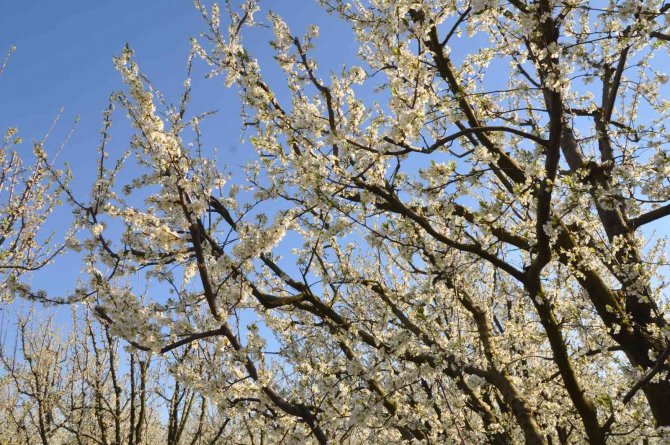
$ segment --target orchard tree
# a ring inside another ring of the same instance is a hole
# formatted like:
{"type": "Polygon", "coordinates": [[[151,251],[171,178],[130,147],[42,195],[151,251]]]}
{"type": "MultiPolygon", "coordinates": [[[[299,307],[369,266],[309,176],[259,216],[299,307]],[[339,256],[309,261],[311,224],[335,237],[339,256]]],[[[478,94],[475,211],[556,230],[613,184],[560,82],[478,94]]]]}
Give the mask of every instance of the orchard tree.
{"type": "Polygon", "coordinates": [[[278,15],[261,13],[261,5],[252,0],[239,5],[196,5],[207,24],[187,64],[200,57],[239,94],[245,130],[257,155],[241,180],[225,172],[200,136],[200,116],[189,113],[190,82],[176,106],[169,105],[141,73],[128,47],[114,62],[128,87],[111,102],[125,109],[136,131],[127,151],[118,155],[106,146],[113,113],[106,113],[99,172],[90,202],[72,200],[91,237],[84,243],[92,302],[99,317],[136,348],[164,355],[179,352],[182,358],[170,368],[177,381],[208,397],[229,416],[238,441],[273,443],[488,443],[492,444],[659,443],[670,438],[670,380],[667,267],[663,234],[651,233],[670,213],[667,77],[661,70],[668,59],[668,4],[658,1],[593,3],[584,1],[321,0],[323,8],[349,26],[358,44],[357,64],[326,73],[312,56],[319,39],[316,25],[294,33],[278,15]],[[250,28],[256,34],[270,28],[275,60],[258,60],[245,44],[250,28]],[[286,83],[264,78],[262,66],[278,63],[286,83]]]}
{"type": "Polygon", "coordinates": [[[208,445],[230,443],[230,420],[203,395],[173,379],[167,373],[166,365],[180,362],[185,354],[195,357],[200,352],[189,348],[174,354],[162,363],[154,360],[145,352],[123,348],[121,341],[110,336],[109,327],[94,321],[90,314],[73,311],[69,332],[60,332],[53,318],[42,318],[32,310],[26,315],[18,315],[15,327],[3,320],[2,341],[0,345],[0,420],[3,426],[2,445],[34,444],[47,445],[75,444],[80,445],[140,445],[160,443],[171,445],[208,445]]]}

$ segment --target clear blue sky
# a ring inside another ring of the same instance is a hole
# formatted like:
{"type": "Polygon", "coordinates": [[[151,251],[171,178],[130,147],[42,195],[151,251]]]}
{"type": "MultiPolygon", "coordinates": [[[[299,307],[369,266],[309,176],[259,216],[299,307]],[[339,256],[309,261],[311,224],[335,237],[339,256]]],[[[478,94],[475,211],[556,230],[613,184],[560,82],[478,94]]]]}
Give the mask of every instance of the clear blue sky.
{"type": "MultiPolygon", "coordinates": [[[[66,110],[46,149],[55,150],[69,130],[74,117],[80,115],[80,123],[60,159],[70,162],[76,179],[75,185],[86,197],[95,166],[101,116],[111,92],[122,88],[120,77],[113,67],[112,58],[128,42],[134,50],[141,68],[168,98],[176,102],[185,74],[185,64],[192,36],[197,36],[205,27],[198,13],[190,0],[38,0],[34,1],[5,1],[0,16],[0,54],[4,55],[12,45],[17,49],[0,81],[0,129],[16,126],[26,141],[24,149],[30,151],[29,139],[42,137],[62,106],[66,110]]],[[[197,63],[193,77],[194,95],[191,110],[195,113],[213,109],[220,111],[205,124],[206,145],[217,147],[230,170],[242,165],[252,152],[240,142],[239,103],[234,92],[224,88],[223,79],[203,80],[207,69],[203,63],[197,63]]],[[[318,23],[321,29],[316,55],[322,70],[337,69],[344,63],[354,63],[356,48],[349,29],[336,18],[326,16],[315,0],[275,0],[262,3],[282,15],[296,33],[301,34],[310,23],[318,23]]],[[[74,261],[61,261],[47,272],[36,276],[35,285],[47,283],[50,290],[60,293],[72,288],[73,280],[63,279],[63,272],[68,269],[76,275],[78,264],[74,261]]],[[[271,32],[254,34],[258,38],[248,42],[253,55],[263,60],[264,73],[270,82],[281,82],[277,69],[271,67],[271,52],[267,44],[271,37],[271,32]]],[[[112,148],[120,153],[127,147],[127,135],[120,130],[114,134],[112,148]]],[[[59,215],[53,224],[62,224],[68,215],[59,215]]],[[[122,113],[117,113],[117,121],[123,121],[122,113]]]]}
{"type": "MultiPolygon", "coordinates": [[[[89,0],[5,2],[0,20],[0,52],[3,56],[11,46],[17,47],[0,81],[0,129],[17,126],[24,139],[23,150],[29,153],[31,140],[43,137],[61,108],[65,110],[46,147],[51,152],[57,149],[69,131],[76,116],[81,118],[72,137],[61,155],[60,160],[69,162],[75,177],[74,187],[85,200],[94,177],[101,116],[111,92],[123,88],[120,77],[113,67],[112,58],[128,43],[135,51],[140,67],[169,100],[176,102],[185,78],[185,66],[191,38],[206,29],[199,14],[190,0],[89,0]]],[[[205,80],[206,66],[201,62],[196,64],[192,82],[194,89],[191,111],[195,114],[209,110],[219,111],[204,124],[206,146],[216,147],[228,168],[234,171],[250,157],[252,149],[240,143],[239,103],[234,91],[225,89],[223,79],[205,80]]],[[[335,69],[354,60],[356,48],[348,28],[336,19],[325,15],[315,0],[286,0],[264,3],[283,16],[296,33],[302,34],[310,23],[319,23],[321,34],[318,51],[323,69],[335,69]]],[[[80,267],[76,257],[63,258],[46,271],[35,274],[33,285],[59,295],[72,289],[80,267]]],[[[116,114],[111,149],[119,154],[127,148],[129,130],[122,113],[116,114]]],[[[266,61],[272,61],[268,42],[272,37],[271,32],[264,32],[248,42],[254,55],[266,61]]],[[[55,229],[64,229],[69,221],[69,211],[60,211],[48,224],[55,229]]],[[[264,65],[264,73],[270,81],[281,81],[278,69],[264,65]]]]}
{"type": "MultiPolygon", "coordinates": [[[[85,164],[94,161],[94,148],[97,143],[102,111],[111,92],[121,88],[120,77],[112,67],[112,56],[119,53],[127,42],[134,49],[141,68],[168,97],[175,99],[184,79],[185,62],[190,46],[189,38],[204,30],[203,22],[190,0],[152,0],[140,1],[74,0],[60,1],[43,0],[30,2],[5,2],[0,20],[0,52],[5,53],[12,45],[18,48],[0,82],[0,95],[3,105],[0,109],[0,127],[18,126],[26,139],[43,135],[60,108],[66,109],[57,135],[66,133],[75,115],[81,116],[76,133],[63,158],[85,164]]],[[[299,33],[312,21],[318,21],[323,29],[319,43],[319,51],[329,55],[329,60],[351,61],[356,47],[346,36],[347,29],[332,18],[324,19],[324,15],[314,0],[287,0],[267,3],[284,16],[299,33]]],[[[214,119],[220,132],[226,131],[225,139],[214,135],[220,149],[235,145],[239,138],[238,104],[233,93],[225,89],[220,81],[198,82],[205,73],[204,64],[200,64],[194,77],[196,83],[194,109],[201,111],[214,108],[222,111],[214,119]]],[[[260,56],[269,55],[267,44],[269,34],[259,35],[259,41],[250,42],[260,56]]]]}

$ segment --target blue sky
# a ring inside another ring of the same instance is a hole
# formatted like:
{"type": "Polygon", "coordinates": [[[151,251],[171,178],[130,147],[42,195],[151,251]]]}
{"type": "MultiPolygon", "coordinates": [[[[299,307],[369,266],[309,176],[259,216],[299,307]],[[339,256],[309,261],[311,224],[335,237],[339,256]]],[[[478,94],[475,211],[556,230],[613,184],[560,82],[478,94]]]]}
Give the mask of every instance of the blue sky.
{"type": "MultiPolygon", "coordinates": [[[[81,116],[78,128],[63,157],[72,162],[79,179],[84,175],[90,163],[94,163],[102,112],[111,92],[122,87],[120,78],[112,66],[112,56],[119,53],[127,42],[134,49],[141,68],[167,97],[176,100],[184,78],[186,58],[190,47],[189,39],[205,29],[201,17],[189,0],[114,1],[98,0],[91,1],[71,0],[59,2],[41,0],[33,2],[7,2],[0,17],[0,51],[4,54],[12,45],[17,48],[0,82],[0,94],[3,106],[0,110],[0,124],[2,128],[13,126],[19,127],[25,139],[40,138],[46,131],[62,106],[65,110],[62,121],[54,135],[54,143],[67,132],[75,116],[81,116]]],[[[194,110],[219,109],[220,113],[214,120],[218,129],[211,141],[218,141],[218,149],[231,148],[239,138],[238,103],[233,92],[225,89],[220,81],[202,81],[206,68],[200,62],[194,76],[194,110]]],[[[319,42],[321,51],[330,55],[355,50],[354,45],[342,45],[342,29],[328,29],[328,25],[338,26],[334,19],[324,20],[324,15],[314,0],[285,0],[272,5],[298,30],[313,20],[326,25],[319,42]]],[[[268,37],[250,42],[262,55],[269,55],[268,37]]]]}
{"type": "MultiPolygon", "coordinates": [[[[112,59],[127,43],[133,48],[141,69],[170,102],[177,103],[186,74],[186,63],[190,48],[190,38],[207,29],[191,0],[69,0],[63,1],[39,0],[4,2],[0,19],[0,56],[4,57],[10,47],[17,47],[0,79],[0,130],[16,126],[24,140],[21,150],[29,157],[31,141],[42,139],[63,108],[61,117],[45,146],[48,152],[54,153],[69,133],[75,120],[79,118],[74,132],[60,155],[59,163],[68,162],[74,174],[73,189],[85,201],[95,177],[102,113],[107,108],[110,92],[123,89],[120,76],[113,67],[112,59]]],[[[206,146],[218,149],[221,165],[236,173],[253,155],[253,150],[241,141],[240,105],[234,90],[225,89],[223,79],[206,80],[207,65],[196,60],[192,77],[193,95],[190,112],[196,114],[211,110],[219,110],[202,125],[206,146]]],[[[280,13],[298,34],[302,34],[310,23],[318,22],[322,31],[317,52],[323,69],[339,69],[340,64],[354,62],[356,48],[349,29],[335,18],[326,16],[315,0],[284,0],[270,3],[273,11],[280,13]]],[[[80,256],[71,254],[60,258],[51,266],[34,274],[30,280],[33,288],[46,290],[50,297],[64,296],[73,290],[80,275],[80,256]]],[[[112,158],[127,149],[130,130],[124,111],[115,112],[110,149],[112,158]]],[[[269,44],[272,33],[266,30],[253,35],[248,43],[254,56],[272,62],[269,44]]],[[[37,309],[38,319],[53,313],[57,325],[66,331],[71,322],[69,307],[37,309]]],[[[71,222],[71,209],[63,208],[53,215],[45,229],[62,234],[71,222]]],[[[1,310],[0,321],[11,330],[13,311],[26,312],[28,303],[16,300],[9,312],[1,310]]],[[[278,67],[265,63],[263,72],[270,83],[283,81],[278,67]]],[[[164,289],[154,288],[154,293],[161,294],[164,289]]]]}
{"type": "MultiPolygon", "coordinates": [[[[52,153],[61,145],[78,115],[79,121],[59,160],[70,164],[75,178],[73,187],[85,200],[94,177],[102,117],[110,92],[124,88],[111,58],[119,53],[127,42],[134,50],[141,69],[171,102],[176,102],[182,89],[191,39],[206,29],[199,13],[190,0],[111,1],[103,0],[71,0],[60,2],[42,0],[31,2],[5,2],[0,20],[0,52],[3,56],[11,46],[17,47],[0,81],[0,128],[18,127],[25,142],[22,149],[29,153],[32,139],[42,139],[62,107],[63,113],[45,147],[52,153]]],[[[207,70],[205,63],[196,62],[193,77],[193,97],[191,112],[195,114],[210,110],[219,110],[203,124],[206,145],[218,148],[220,158],[229,170],[236,171],[252,156],[251,148],[240,142],[239,102],[234,91],[226,89],[222,79],[204,80],[207,70]]],[[[318,22],[322,30],[317,52],[329,57],[320,57],[324,69],[338,69],[340,64],[353,61],[356,49],[350,31],[335,18],[326,16],[314,0],[286,0],[271,3],[271,8],[282,15],[296,33],[301,34],[310,23],[318,22]]],[[[34,276],[33,285],[60,295],[72,289],[80,268],[76,257],[67,257],[34,276]]],[[[127,149],[129,129],[123,112],[116,112],[111,146],[112,156],[127,149]]],[[[261,59],[272,60],[268,44],[272,32],[261,33],[249,42],[252,53],[261,59]]],[[[50,220],[49,229],[62,231],[69,222],[69,210],[62,210],[50,220]]],[[[266,79],[280,81],[278,68],[265,64],[266,79]]]]}
{"type": "MultiPolygon", "coordinates": [[[[86,197],[93,178],[102,112],[106,107],[109,93],[123,88],[120,77],[113,67],[112,58],[128,43],[134,49],[141,68],[168,99],[176,102],[185,77],[185,66],[191,39],[205,29],[200,16],[190,0],[69,0],[63,1],[40,0],[4,2],[0,19],[0,54],[4,55],[12,45],[17,48],[0,80],[0,129],[17,126],[26,142],[23,147],[28,153],[31,139],[41,139],[60,110],[64,108],[63,116],[46,147],[52,152],[57,149],[68,132],[76,116],[80,117],[76,130],[59,159],[70,163],[75,177],[74,187],[86,197]]],[[[236,171],[252,154],[251,149],[240,142],[239,102],[234,91],[224,88],[223,79],[205,80],[206,66],[198,61],[193,76],[193,114],[215,109],[219,111],[203,125],[206,146],[218,148],[220,157],[229,170],[236,171]]],[[[283,17],[298,35],[311,23],[318,23],[321,30],[315,55],[323,76],[329,70],[338,70],[342,64],[354,64],[356,46],[346,25],[324,13],[315,0],[279,0],[263,2],[283,17]]],[[[35,277],[35,287],[46,287],[57,294],[72,289],[79,267],[76,260],[66,258],[35,277]]],[[[283,82],[278,68],[271,63],[270,32],[253,33],[247,42],[253,56],[263,60],[264,75],[271,84],[283,82]]],[[[118,153],[126,149],[128,129],[123,113],[116,113],[116,127],[111,148],[118,153]]],[[[51,222],[53,228],[64,227],[70,216],[63,210],[51,222]]],[[[466,51],[465,46],[454,45],[456,54],[466,51]]],[[[660,228],[658,223],[648,228],[660,228]]]]}
{"type": "MultiPolygon", "coordinates": [[[[24,139],[23,150],[30,151],[30,139],[41,139],[62,107],[64,112],[45,148],[52,154],[60,145],[71,128],[76,116],[80,119],[73,134],[59,159],[70,164],[75,176],[74,188],[86,200],[96,164],[96,148],[100,139],[101,116],[111,92],[122,88],[120,77],[112,66],[112,56],[119,53],[127,42],[138,51],[143,67],[158,85],[178,87],[183,83],[186,57],[190,48],[189,37],[197,33],[201,25],[200,18],[191,3],[186,1],[70,1],[64,2],[43,1],[33,2],[8,2],[0,22],[0,39],[3,54],[11,45],[17,47],[0,82],[0,95],[3,105],[0,111],[0,128],[18,127],[24,139]]],[[[79,262],[76,256],[66,256],[44,271],[36,273],[32,281],[33,287],[45,289],[52,295],[63,295],[73,288],[79,273],[79,262]]],[[[50,219],[48,229],[62,233],[71,220],[69,209],[63,209],[50,219]]],[[[128,137],[114,132],[112,147],[117,153],[126,149],[128,137]]],[[[122,113],[115,113],[121,129],[127,126],[122,113]]]]}

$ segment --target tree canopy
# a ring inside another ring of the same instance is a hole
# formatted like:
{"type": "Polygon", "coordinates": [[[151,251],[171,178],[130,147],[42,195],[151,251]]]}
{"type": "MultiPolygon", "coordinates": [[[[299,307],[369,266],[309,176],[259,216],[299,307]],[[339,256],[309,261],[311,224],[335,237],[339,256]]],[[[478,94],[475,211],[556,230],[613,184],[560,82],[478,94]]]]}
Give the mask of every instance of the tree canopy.
{"type": "MultiPolygon", "coordinates": [[[[78,234],[86,278],[69,300],[87,303],[110,335],[125,339],[135,353],[169,363],[170,379],[207,399],[227,420],[216,439],[226,443],[488,443],[492,444],[661,443],[670,438],[670,342],[667,250],[664,236],[646,229],[666,223],[670,210],[667,74],[670,5],[663,2],[511,1],[320,0],[324,9],[350,26],[358,44],[357,63],[328,73],[315,58],[320,28],[293,30],[278,16],[250,0],[218,6],[195,2],[205,29],[193,42],[187,70],[204,60],[212,76],[239,93],[244,131],[256,153],[243,175],[228,173],[211,148],[201,142],[200,122],[208,116],[189,111],[190,82],[175,104],[163,98],[142,73],[130,47],[114,59],[126,89],[113,95],[104,118],[98,175],[89,196],[71,189],[47,162],[45,171],[75,211],[78,234]],[[126,151],[119,153],[107,148],[115,108],[123,109],[136,130],[126,151]],[[252,31],[269,33],[275,60],[257,58],[248,42],[252,31]],[[284,72],[280,84],[263,76],[271,64],[284,72]]],[[[38,298],[25,285],[12,288],[24,296],[38,298]]]]}

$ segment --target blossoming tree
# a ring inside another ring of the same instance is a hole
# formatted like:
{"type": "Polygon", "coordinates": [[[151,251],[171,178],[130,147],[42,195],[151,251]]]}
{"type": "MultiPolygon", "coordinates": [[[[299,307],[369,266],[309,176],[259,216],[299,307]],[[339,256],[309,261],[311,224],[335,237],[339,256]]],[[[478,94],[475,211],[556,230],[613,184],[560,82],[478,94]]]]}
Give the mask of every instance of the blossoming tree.
{"type": "Polygon", "coordinates": [[[324,9],[349,24],[359,46],[358,64],[330,73],[320,70],[312,54],[318,42],[318,27],[296,34],[274,13],[259,19],[260,6],[251,0],[222,14],[217,5],[196,4],[208,27],[193,44],[193,56],[203,59],[240,94],[243,121],[257,155],[242,183],[226,185],[227,175],[200,140],[199,119],[188,114],[189,83],[178,106],[168,106],[140,72],[129,48],[115,61],[129,91],[116,95],[113,102],[126,110],[136,129],[129,151],[112,163],[103,143],[98,177],[89,203],[78,202],[80,224],[90,228],[87,265],[98,317],[137,348],[162,354],[189,348],[200,351],[170,368],[176,378],[212,398],[234,421],[240,441],[274,443],[445,443],[538,444],[659,442],[670,433],[670,351],[665,244],[644,229],[670,215],[668,136],[666,128],[670,103],[664,98],[662,65],[667,61],[669,4],[659,1],[595,3],[583,1],[321,0],[324,9]],[[273,89],[261,71],[262,64],[244,45],[249,28],[272,28],[275,58],[285,76],[285,88],[273,89]],[[124,165],[130,160],[142,171],[128,181],[124,165]],[[137,277],[154,283],[138,290],[137,277]]]}
{"type": "MultiPolygon", "coordinates": [[[[0,347],[0,420],[3,426],[2,443],[7,445],[36,444],[46,445],[55,444],[103,445],[118,444],[138,445],[155,443],[203,445],[227,442],[226,428],[231,422],[205,396],[171,378],[166,374],[165,363],[152,363],[147,353],[140,351],[123,351],[119,340],[112,338],[108,328],[93,320],[89,313],[73,310],[69,332],[63,333],[54,319],[39,317],[32,311],[17,318],[16,329],[3,323],[0,347]],[[14,333],[12,342],[6,337],[10,330],[14,333]]],[[[183,354],[193,354],[187,349],[171,356],[171,360],[179,362],[183,354]]]]}

